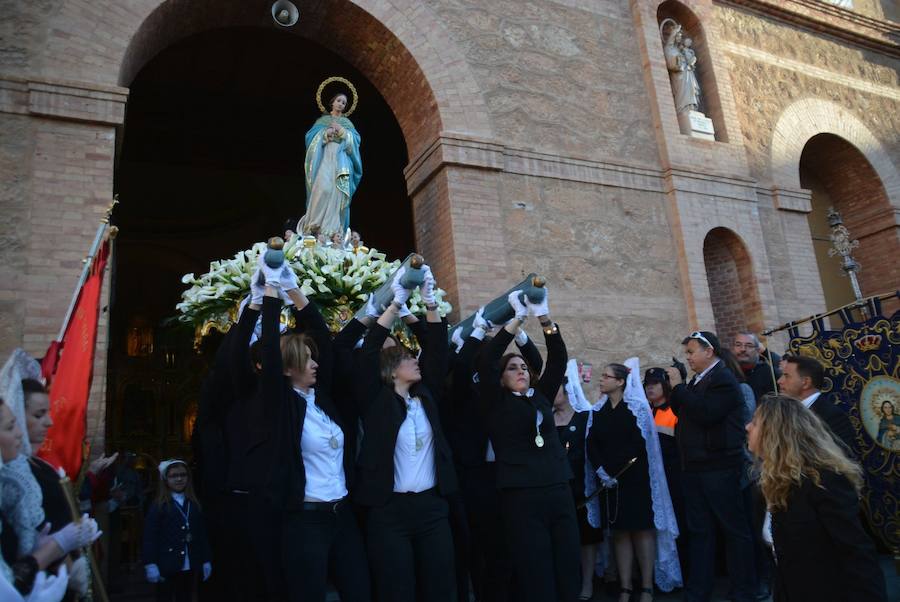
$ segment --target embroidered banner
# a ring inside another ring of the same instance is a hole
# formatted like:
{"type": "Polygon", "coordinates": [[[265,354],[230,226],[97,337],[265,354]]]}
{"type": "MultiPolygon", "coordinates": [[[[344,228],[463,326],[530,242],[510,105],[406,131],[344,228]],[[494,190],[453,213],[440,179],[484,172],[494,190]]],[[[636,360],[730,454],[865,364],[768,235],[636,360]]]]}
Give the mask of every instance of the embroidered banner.
{"type": "Polygon", "coordinates": [[[889,318],[882,316],[879,303],[873,301],[869,306],[868,319],[855,318],[845,311],[839,314],[845,325],[841,330],[829,330],[821,319],[812,321],[813,331],[808,336],[801,335],[797,327],[790,328],[789,352],[817,358],[826,368],[825,394],[841,409],[847,413],[855,431],[855,451],[864,469],[866,481],[862,501],[871,528],[888,549],[900,549],[900,507],[898,503],[898,474],[900,470],[900,362],[900,310],[889,318]]]}

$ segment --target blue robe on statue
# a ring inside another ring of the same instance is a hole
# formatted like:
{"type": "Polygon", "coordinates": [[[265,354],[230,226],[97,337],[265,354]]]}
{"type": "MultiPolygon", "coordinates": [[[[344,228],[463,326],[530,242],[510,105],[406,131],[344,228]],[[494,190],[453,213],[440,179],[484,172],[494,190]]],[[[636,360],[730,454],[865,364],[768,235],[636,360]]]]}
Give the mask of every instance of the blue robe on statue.
{"type": "Polygon", "coordinates": [[[335,117],[326,113],[318,119],[305,135],[306,153],[304,169],[306,184],[306,213],[300,221],[299,231],[305,234],[314,226],[318,226],[320,232],[329,237],[336,232],[344,233],[349,226],[350,203],[362,177],[362,163],[359,150],[361,139],[352,122],[346,117],[335,117]],[[344,130],[339,136],[329,135],[329,126],[338,125],[344,130]]]}

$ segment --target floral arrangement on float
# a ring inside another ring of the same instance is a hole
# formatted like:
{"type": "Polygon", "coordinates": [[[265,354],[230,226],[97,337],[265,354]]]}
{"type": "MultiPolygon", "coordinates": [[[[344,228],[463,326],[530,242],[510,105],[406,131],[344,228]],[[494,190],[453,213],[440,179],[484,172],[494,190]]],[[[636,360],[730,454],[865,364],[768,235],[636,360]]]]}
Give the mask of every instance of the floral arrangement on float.
{"type": "MultiPolygon", "coordinates": [[[[388,261],[383,253],[363,246],[353,247],[319,245],[312,237],[293,236],[283,247],[287,264],[294,270],[303,293],[318,306],[331,330],[336,333],[347,323],[364,304],[370,294],[377,290],[402,265],[400,260],[388,261]]],[[[237,320],[240,303],[250,292],[251,277],[257,268],[259,259],[266,249],[266,242],[258,242],[249,249],[236,253],[232,259],[212,261],[208,272],[197,277],[192,272],[183,276],[181,281],[191,287],[182,293],[182,301],[176,305],[177,321],[195,327],[195,346],[214,329],[226,333],[237,320]]],[[[417,288],[407,302],[410,312],[418,316],[424,315],[425,309],[417,288]]],[[[438,288],[435,293],[439,312],[443,317],[452,311],[452,305],[445,300],[446,291],[438,288]]],[[[292,317],[287,306],[283,309],[282,320],[292,327],[292,317]]]]}

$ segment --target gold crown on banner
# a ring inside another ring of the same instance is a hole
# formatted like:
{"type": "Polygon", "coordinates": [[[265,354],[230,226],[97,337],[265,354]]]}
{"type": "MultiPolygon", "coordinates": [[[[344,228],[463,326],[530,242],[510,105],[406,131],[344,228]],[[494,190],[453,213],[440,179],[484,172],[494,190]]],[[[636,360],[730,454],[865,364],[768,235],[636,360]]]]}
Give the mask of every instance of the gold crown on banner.
{"type": "Polygon", "coordinates": [[[882,335],[870,334],[854,341],[854,345],[862,352],[868,352],[879,348],[882,340],[882,335]]]}

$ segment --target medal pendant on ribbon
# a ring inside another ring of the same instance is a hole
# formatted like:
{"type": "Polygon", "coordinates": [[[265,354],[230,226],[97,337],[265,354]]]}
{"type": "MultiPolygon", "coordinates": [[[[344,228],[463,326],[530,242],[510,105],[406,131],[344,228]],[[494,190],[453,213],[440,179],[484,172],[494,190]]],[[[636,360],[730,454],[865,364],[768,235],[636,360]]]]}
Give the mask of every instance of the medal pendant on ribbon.
{"type": "Polygon", "coordinates": [[[184,541],[189,544],[192,540],[192,535],[191,533],[187,533],[184,537],[184,541]]]}
{"type": "Polygon", "coordinates": [[[416,439],[416,441],[415,445],[416,451],[421,451],[424,446],[422,439],[416,439]]]}
{"type": "Polygon", "coordinates": [[[339,445],[339,443],[336,437],[332,436],[330,439],[330,447],[334,450],[338,449],[339,445]]]}
{"type": "Polygon", "coordinates": [[[534,439],[535,443],[538,448],[542,448],[544,445],[544,438],[539,434],[534,439]]]}

